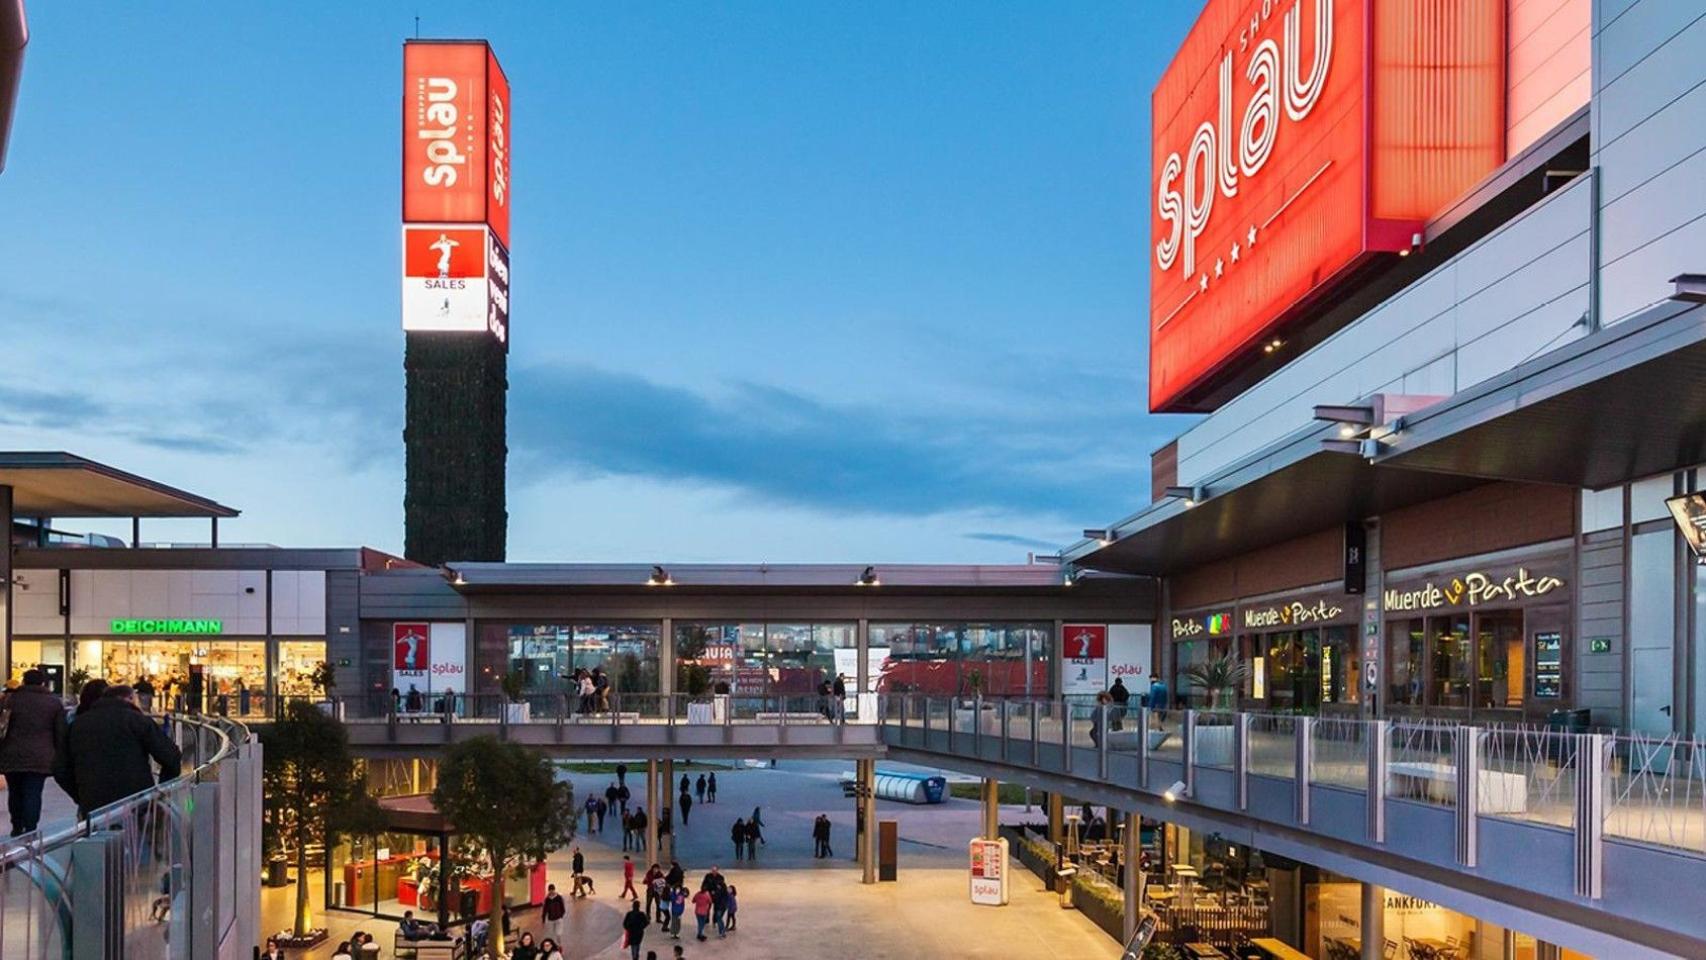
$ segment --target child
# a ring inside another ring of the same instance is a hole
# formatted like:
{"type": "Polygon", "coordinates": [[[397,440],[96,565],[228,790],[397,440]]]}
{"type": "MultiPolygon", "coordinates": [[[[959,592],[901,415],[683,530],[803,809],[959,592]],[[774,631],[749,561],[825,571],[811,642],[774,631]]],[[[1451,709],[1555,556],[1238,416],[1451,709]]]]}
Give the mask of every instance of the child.
{"type": "Polygon", "coordinates": [[[681,921],[687,902],[687,897],[685,887],[677,886],[670,891],[670,920],[669,929],[672,940],[680,940],[681,921]]]}
{"type": "Polygon", "coordinates": [[[731,884],[728,888],[727,895],[726,911],[727,921],[726,927],[728,932],[733,932],[736,928],[737,898],[737,887],[731,884]]]}

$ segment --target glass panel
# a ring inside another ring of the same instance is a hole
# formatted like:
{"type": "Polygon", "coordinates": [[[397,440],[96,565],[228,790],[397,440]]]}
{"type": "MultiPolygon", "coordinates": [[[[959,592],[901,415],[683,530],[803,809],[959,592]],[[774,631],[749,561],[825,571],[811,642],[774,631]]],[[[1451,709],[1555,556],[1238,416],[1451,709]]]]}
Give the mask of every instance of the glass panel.
{"type": "Polygon", "coordinates": [[[303,697],[317,695],[321,692],[315,688],[310,678],[317,666],[326,659],[327,644],[322,641],[280,641],[278,645],[278,660],[276,682],[277,694],[287,697],[303,697]]]}
{"type": "Polygon", "coordinates": [[[1476,616],[1478,648],[1475,707],[1486,709],[1518,708],[1523,705],[1525,685],[1525,654],[1523,638],[1523,616],[1520,610],[1481,613],[1476,616]]]}
{"type": "Polygon", "coordinates": [[[575,625],[572,634],[572,663],[575,668],[591,670],[601,668],[609,676],[611,688],[618,693],[656,693],[659,689],[659,653],[660,627],[653,622],[624,624],[575,625]]]}
{"type": "Polygon", "coordinates": [[[267,658],[264,638],[241,639],[177,639],[79,641],[77,655],[99,652],[99,665],[94,675],[134,685],[145,678],[157,695],[168,693],[174,703],[177,697],[200,700],[199,709],[218,709],[224,696],[226,706],[245,692],[256,693],[265,691],[267,658]]]}
{"type": "Polygon", "coordinates": [[[1632,728],[1653,733],[1668,733],[1673,730],[1674,624],[1676,538],[1671,528],[1634,535],[1630,554],[1629,631],[1632,678],[1632,728]]]}
{"type": "Polygon", "coordinates": [[[1360,700],[1360,659],[1355,628],[1350,626],[1334,626],[1323,629],[1320,654],[1321,702],[1335,704],[1357,704],[1360,700]]]}
{"type": "Polygon", "coordinates": [[[1430,677],[1430,705],[1453,707],[1468,707],[1470,691],[1470,658],[1472,646],[1467,614],[1431,618],[1428,620],[1432,653],[1430,677]]]}
{"type": "Polygon", "coordinates": [[[1387,664],[1388,678],[1388,705],[1419,705],[1423,703],[1424,620],[1418,619],[1392,621],[1388,626],[1387,664]]]}
{"type": "Polygon", "coordinates": [[[799,696],[814,696],[823,682],[833,680],[835,664],[831,637],[826,634],[820,637],[810,624],[772,624],[767,627],[773,681],[772,692],[778,695],[799,696]]]}

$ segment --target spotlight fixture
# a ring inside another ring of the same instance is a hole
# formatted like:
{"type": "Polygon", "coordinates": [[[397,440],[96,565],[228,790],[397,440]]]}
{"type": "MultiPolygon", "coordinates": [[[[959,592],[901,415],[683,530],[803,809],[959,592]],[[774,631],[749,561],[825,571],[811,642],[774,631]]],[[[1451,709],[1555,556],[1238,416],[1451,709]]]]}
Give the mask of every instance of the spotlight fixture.
{"type": "Polygon", "coordinates": [[[1206,487],[1199,485],[1186,485],[1168,486],[1164,488],[1163,495],[1168,498],[1184,500],[1186,506],[1190,507],[1206,498],[1207,494],[1206,487]]]}
{"type": "Polygon", "coordinates": [[[1073,566],[1069,564],[1063,567],[1063,586],[1067,587],[1071,587],[1085,574],[1073,566]]]}
{"type": "Polygon", "coordinates": [[[1033,564],[1052,565],[1058,565],[1063,562],[1063,558],[1061,554],[1037,554],[1033,553],[1028,555],[1028,562],[1033,564]]]}
{"type": "Polygon", "coordinates": [[[1171,803],[1182,797],[1187,795],[1187,786],[1183,780],[1179,780],[1162,793],[1162,797],[1165,801],[1171,803]]]}
{"type": "Polygon", "coordinates": [[[875,571],[874,566],[866,566],[856,581],[856,585],[864,587],[879,586],[880,582],[875,571]]]}
{"type": "Polygon", "coordinates": [[[645,584],[649,586],[673,586],[674,582],[666,570],[660,565],[653,565],[650,577],[645,584]]]}
{"type": "Polygon", "coordinates": [[[1277,337],[1264,345],[1263,350],[1265,354],[1271,354],[1284,345],[1284,341],[1277,337]]]}
{"type": "Polygon", "coordinates": [[[1094,540],[1104,543],[1110,543],[1114,538],[1112,529],[1092,528],[1087,528],[1083,530],[1083,535],[1085,539],[1094,540]]]}
{"type": "Polygon", "coordinates": [[[1670,279],[1674,286],[1674,291],[1668,299],[1680,301],[1697,303],[1706,302],[1706,274],[1692,273],[1682,273],[1670,279]]]}

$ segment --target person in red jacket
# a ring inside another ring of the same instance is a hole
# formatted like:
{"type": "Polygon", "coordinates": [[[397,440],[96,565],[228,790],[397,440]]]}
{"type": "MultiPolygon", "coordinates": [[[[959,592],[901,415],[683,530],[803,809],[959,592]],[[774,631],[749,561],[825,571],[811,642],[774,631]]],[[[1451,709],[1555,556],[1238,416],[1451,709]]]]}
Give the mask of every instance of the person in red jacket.
{"type": "Polygon", "coordinates": [[[639,896],[634,884],[635,874],[635,866],[630,855],[624,854],[623,862],[624,887],[619,896],[626,898],[633,899],[639,896]]]}

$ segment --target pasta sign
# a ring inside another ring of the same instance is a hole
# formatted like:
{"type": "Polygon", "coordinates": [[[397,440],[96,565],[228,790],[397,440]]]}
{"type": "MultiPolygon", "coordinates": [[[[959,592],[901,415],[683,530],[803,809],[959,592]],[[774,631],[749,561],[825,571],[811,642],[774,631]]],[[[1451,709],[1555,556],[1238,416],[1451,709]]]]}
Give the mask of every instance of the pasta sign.
{"type": "Polygon", "coordinates": [[[1377,254],[1407,252],[1427,220],[1504,160],[1504,3],[1418,5],[1397,0],[1210,0],[1153,93],[1150,406],[1155,411],[1211,410],[1215,378],[1249,364],[1289,321],[1377,254]]]}

